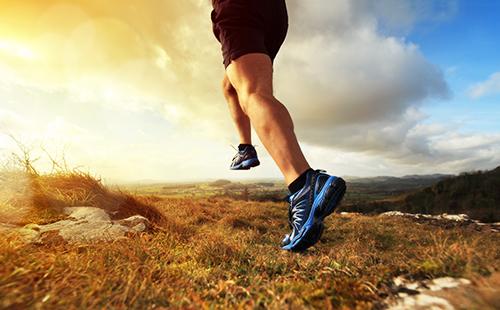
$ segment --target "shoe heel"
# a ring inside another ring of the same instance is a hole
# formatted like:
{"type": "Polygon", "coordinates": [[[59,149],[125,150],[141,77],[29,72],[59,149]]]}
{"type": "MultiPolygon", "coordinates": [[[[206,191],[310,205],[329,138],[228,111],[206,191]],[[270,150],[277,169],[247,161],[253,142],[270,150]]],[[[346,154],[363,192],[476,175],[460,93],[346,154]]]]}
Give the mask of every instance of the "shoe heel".
{"type": "Polygon", "coordinates": [[[254,158],[246,160],[242,163],[242,167],[245,169],[249,169],[256,166],[260,165],[260,163],[258,159],[254,158]]]}
{"type": "Polygon", "coordinates": [[[321,210],[323,220],[327,216],[333,213],[333,212],[338,206],[343,198],[346,191],[346,185],[345,181],[341,178],[336,178],[330,186],[327,201],[324,210],[321,210]]]}

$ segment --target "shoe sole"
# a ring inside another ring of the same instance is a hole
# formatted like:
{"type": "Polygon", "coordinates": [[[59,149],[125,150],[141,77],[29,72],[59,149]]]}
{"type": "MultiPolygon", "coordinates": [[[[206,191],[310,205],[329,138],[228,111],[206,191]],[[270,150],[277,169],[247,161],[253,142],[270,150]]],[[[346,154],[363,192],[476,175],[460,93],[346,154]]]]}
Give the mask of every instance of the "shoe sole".
{"type": "Polygon", "coordinates": [[[253,167],[260,165],[260,163],[258,159],[254,158],[250,159],[249,159],[242,162],[238,165],[233,167],[230,167],[230,170],[248,170],[253,167]]]}
{"type": "Polygon", "coordinates": [[[322,196],[327,200],[326,203],[318,203],[316,207],[312,209],[313,216],[312,223],[307,226],[305,226],[301,236],[291,243],[281,248],[286,250],[297,251],[303,251],[317,243],[321,237],[324,230],[324,226],[323,222],[326,217],[333,213],[336,207],[338,206],[344,195],[346,190],[346,186],[345,181],[341,178],[334,178],[322,196]]]}

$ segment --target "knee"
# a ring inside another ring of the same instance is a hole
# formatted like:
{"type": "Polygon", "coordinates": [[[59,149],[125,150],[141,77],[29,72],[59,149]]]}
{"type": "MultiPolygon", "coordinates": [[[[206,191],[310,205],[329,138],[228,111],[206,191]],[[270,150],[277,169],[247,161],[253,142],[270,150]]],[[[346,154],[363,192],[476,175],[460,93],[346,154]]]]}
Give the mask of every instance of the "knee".
{"type": "Polygon", "coordinates": [[[225,77],[222,82],[222,86],[221,84],[223,94],[225,98],[232,98],[237,96],[237,93],[235,89],[228,79],[225,77]]]}
{"type": "Polygon", "coordinates": [[[240,102],[244,111],[248,111],[251,107],[257,105],[261,107],[261,108],[265,108],[272,104],[274,100],[273,94],[266,92],[261,91],[252,89],[245,89],[238,92],[239,99],[240,97],[240,102]]]}

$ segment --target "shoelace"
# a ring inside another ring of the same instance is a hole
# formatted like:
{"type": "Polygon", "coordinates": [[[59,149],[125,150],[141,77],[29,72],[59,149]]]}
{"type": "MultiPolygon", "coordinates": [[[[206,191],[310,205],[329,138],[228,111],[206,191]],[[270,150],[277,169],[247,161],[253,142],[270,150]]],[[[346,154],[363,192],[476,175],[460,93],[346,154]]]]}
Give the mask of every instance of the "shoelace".
{"type": "MultiPolygon", "coordinates": [[[[230,145],[235,151],[240,152],[240,150],[233,145],[231,143],[230,145]]],[[[259,146],[257,145],[251,145],[255,148],[256,148],[259,146]]]]}
{"type": "Polygon", "coordinates": [[[292,205],[292,203],[290,203],[289,212],[289,223],[290,227],[294,230],[298,230],[300,222],[304,219],[301,217],[305,214],[305,210],[300,208],[296,205],[292,205]]]}
{"type": "MultiPolygon", "coordinates": [[[[237,148],[235,147],[231,144],[230,146],[236,151],[237,151],[236,155],[233,157],[232,161],[233,161],[238,158],[244,155],[244,150],[241,150],[241,151],[237,148]]],[[[257,145],[251,145],[255,148],[259,146],[257,145]]]]}
{"type": "Polygon", "coordinates": [[[299,225],[302,220],[303,222],[303,217],[305,214],[305,210],[303,209],[295,208],[293,213],[292,214],[292,222],[294,226],[294,227],[298,228],[299,225]]]}
{"type": "Polygon", "coordinates": [[[230,146],[237,152],[235,156],[232,158],[232,162],[233,161],[238,158],[242,155],[240,150],[239,149],[235,147],[231,144],[230,146]]]}

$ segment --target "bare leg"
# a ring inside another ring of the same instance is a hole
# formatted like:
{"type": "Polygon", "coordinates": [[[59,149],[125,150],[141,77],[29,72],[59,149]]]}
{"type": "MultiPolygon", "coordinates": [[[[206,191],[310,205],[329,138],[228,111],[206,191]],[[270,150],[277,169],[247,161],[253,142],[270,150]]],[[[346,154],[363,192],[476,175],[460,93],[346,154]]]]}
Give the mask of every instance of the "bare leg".
{"type": "Polygon", "coordinates": [[[225,74],[222,84],[223,93],[225,98],[228,103],[230,113],[239,135],[239,140],[240,144],[251,144],[251,128],[250,121],[248,117],[243,111],[241,107],[239,102],[237,93],[225,74]]]}
{"type": "Polygon", "coordinates": [[[286,183],[289,184],[310,167],[302,152],[294,132],[293,123],[287,108],[274,97],[272,84],[273,72],[272,62],[268,55],[260,53],[251,53],[233,60],[226,70],[227,76],[237,92],[242,109],[248,116],[260,139],[284,175],[286,183]]]}

